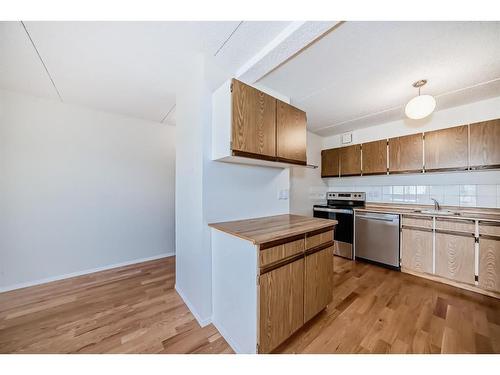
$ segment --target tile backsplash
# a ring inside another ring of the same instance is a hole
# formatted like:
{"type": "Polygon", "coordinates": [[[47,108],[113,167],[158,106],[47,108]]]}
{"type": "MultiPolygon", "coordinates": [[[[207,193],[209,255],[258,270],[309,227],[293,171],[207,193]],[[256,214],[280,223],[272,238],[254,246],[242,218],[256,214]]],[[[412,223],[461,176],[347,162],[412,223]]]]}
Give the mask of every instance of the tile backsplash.
{"type": "MultiPolygon", "coordinates": [[[[464,185],[375,185],[359,186],[331,186],[326,190],[331,191],[348,191],[365,192],[367,202],[377,202],[405,204],[433,204],[432,198],[436,199],[441,205],[467,207],[477,207],[500,208],[500,185],[490,184],[468,184],[464,185]]],[[[319,195],[317,190],[314,192],[319,195]]]]}

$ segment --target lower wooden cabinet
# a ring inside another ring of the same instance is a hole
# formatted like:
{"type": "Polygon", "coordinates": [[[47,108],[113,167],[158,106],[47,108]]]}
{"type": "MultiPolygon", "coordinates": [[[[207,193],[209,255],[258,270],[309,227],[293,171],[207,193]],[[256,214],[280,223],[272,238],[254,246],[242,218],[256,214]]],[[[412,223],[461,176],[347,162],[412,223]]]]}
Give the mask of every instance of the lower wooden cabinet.
{"type": "Polygon", "coordinates": [[[471,284],[475,283],[474,256],[475,249],[474,247],[475,241],[474,236],[467,233],[453,233],[435,232],[435,271],[436,275],[460,282],[471,284]]]}
{"type": "Polygon", "coordinates": [[[305,261],[304,290],[304,321],[308,321],[316,315],[328,305],[332,298],[333,276],[333,246],[327,248],[306,256],[305,261]]]}
{"type": "MultiPolygon", "coordinates": [[[[325,308],[331,302],[333,287],[333,230],[319,232],[306,233],[306,249],[302,253],[296,254],[284,258],[281,266],[279,262],[261,266],[261,273],[259,277],[259,328],[258,353],[269,353],[277,347],[308,321],[325,308]],[[307,243],[307,238],[315,240],[307,243]]],[[[283,243],[283,245],[294,244],[298,241],[283,243]]],[[[277,248],[273,247],[268,250],[277,248]]]]}
{"type": "Polygon", "coordinates": [[[479,286],[484,289],[499,293],[500,293],[500,237],[486,236],[480,236],[479,241],[479,286]]]}
{"type": "Polygon", "coordinates": [[[433,232],[431,228],[402,228],[401,249],[401,264],[404,269],[422,273],[433,273],[433,232]]]}
{"type": "Polygon", "coordinates": [[[276,347],[303,325],[304,321],[304,259],[300,259],[266,273],[260,276],[260,293],[259,352],[264,353],[269,352],[276,347]]]}

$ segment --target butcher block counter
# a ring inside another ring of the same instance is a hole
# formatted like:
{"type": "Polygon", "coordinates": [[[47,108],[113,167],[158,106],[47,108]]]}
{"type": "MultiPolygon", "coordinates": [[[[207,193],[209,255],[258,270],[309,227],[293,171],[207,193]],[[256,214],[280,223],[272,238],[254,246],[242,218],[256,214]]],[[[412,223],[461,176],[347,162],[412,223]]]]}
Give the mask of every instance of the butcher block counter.
{"type": "Polygon", "coordinates": [[[281,215],[242,220],[208,224],[211,227],[227,233],[252,242],[257,245],[310,232],[327,228],[333,229],[337,221],[297,215],[286,214],[281,215]]]}
{"type": "Polygon", "coordinates": [[[251,219],[209,224],[212,229],[212,285],[213,307],[212,321],[236,353],[270,353],[308,321],[324,309],[332,301],[333,285],[333,249],[334,229],[337,221],[294,215],[280,215],[251,219]]]}

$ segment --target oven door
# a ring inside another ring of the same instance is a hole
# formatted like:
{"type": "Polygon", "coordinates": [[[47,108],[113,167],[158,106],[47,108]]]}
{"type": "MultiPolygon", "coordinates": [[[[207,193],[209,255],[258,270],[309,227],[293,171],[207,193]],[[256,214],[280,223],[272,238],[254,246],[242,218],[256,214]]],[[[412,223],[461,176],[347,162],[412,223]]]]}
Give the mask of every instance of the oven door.
{"type": "Polygon", "coordinates": [[[336,243],[335,250],[336,254],[353,260],[352,248],[353,240],[353,233],[354,219],[353,210],[349,209],[343,209],[320,207],[314,207],[313,211],[314,213],[314,217],[337,220],[338,222],[335,228],[335,234],[334,238],[336,243]]]}

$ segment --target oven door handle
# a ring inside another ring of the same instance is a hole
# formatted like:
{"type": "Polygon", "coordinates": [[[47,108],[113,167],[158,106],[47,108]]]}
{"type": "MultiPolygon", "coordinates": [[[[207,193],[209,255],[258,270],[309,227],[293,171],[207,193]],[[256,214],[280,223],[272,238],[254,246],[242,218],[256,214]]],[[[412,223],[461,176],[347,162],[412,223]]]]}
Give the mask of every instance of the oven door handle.
{"type": "Polygon", "coordinates": [[[353,213],[353,211],[348,209],[342,209],[324,208],[313,208],[314,211],[326,212],[339,213],[343,213],[352,215],[353,213]]]}

